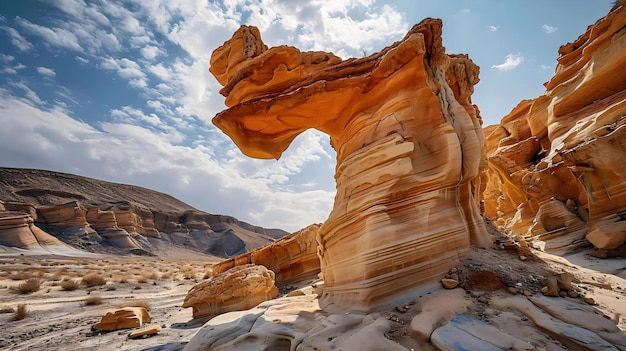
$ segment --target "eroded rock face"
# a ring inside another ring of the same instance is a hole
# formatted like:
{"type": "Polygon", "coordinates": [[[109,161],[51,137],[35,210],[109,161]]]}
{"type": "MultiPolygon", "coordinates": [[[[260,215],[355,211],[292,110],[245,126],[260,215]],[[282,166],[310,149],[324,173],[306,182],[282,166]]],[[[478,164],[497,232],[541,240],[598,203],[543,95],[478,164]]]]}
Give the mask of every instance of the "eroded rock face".
{"type": "Polygon", "coordinates": [[[0,243],[11,246],[26,249],[41,246],[60,246],[64,245],[58,239],[35,226],[33,218],[28,214],[17,211],[0,211],[0,243]]]}
{"type": "Polygon", "coordinates": [[[329,52],[303,52],[287,45],[267,49],[255,27],[242,26],[231,39],[213,53],[210,70],[224,87],[221,91],[229,108],[216,116],[212,121],[234,141],[244,154],[258,158],[279,158],[296,136],[309,128],[314,128],[329,135],[337,156],[336,178],[337,192],[332,212],[319,231],[317,241],[325,287],[321,299],[325,307],[338,306],[364,311],[386,304],[397,303],[415,291],[436,282],[458,259],[467,255],[470,241],[485,246],[491,244],[477,206],[478,175],[483,161],[483,137],[478,109],[471,102],[473,87],[478,81],[478,67],[464,55],[446,55],[441,40],[442,21],[435,19],[427,19],[413,27],[402,40],[368,57],[343,61],[329,52]]]}
{"type": "Polygon", "coordinates": [[[227,312],[249,309],[256,306],[260,303],[277,297],[279,291],[274,284],[275,274],[263,266],[251,265],[236,266],[223,273],[214,276],[210,279],[194,286],[186,296],[182,307],[193,307],[193,318],[210,317],[227,312]]]}
{"type": "Polygon", "coordinates": [[[142,325],[151,321],[151,317],[145,308],[141,307],[126,307],[119,310],[108,312],[102,317],[101,321],[93,326],[92,329],[96,331],[112,331],[122,329],[141,327],[142,325]]]}
{"type": "Polygon", "coordinates": [[[317,243],[316,239],[320,225],[315,224],[284,237],[271,244],[255,249],[250,252],[240,255],[213,265],[213,273],[218,274],[226,271],[236,266],[251,264],[261,265],[269,269],[275,273],[275,280],[277,285],[284,285],[299,282],[305,279],[309,279],[316,278],[320,270],[320,263],[317,253],[317,243]]]}
{"type": "Polygon", "coordinates": [[[623,71],[626,65],[626,18],[625,1],[619,1],[607,16],[599,20],[575,41],[560,47],[557,69],[554,76],[546,85],[545,94],[533,100],[523,101],[498,125],[485,128],[488,168],[482,175],[484,190],[484,213],[500,227],[518,235],[536,237],[546,241],[546,250],[560,251],[588,243],[584,240],[587,233],[597,230],[593,238],[614,248],[617,243],[606,236],[618,222],[626,218],[626,87],[623,71]]]}

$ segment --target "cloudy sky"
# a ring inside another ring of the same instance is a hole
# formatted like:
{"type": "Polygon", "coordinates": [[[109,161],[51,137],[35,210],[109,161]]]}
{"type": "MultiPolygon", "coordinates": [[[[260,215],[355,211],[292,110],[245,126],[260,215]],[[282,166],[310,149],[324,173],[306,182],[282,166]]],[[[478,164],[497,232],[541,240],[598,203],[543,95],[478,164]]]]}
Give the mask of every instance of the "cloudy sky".
{"type": "Polygon", "coordinates": [[[444,19],[443,39],[448,53],[467,53],[482,69],[473,100],[481,110],[485,125],[496,123],[522,99],[535,97],[543,93],[543,83],[553,75],[559,45],[575,40],[586,28],[609,11],[612,0],[533,0],[392,0],[148,0],[24,0],[0,2],[0,165],[61,171],[116,182],[138,185],[168,193],[197,208],[212,213],[227,214],[256,225],[293,230],[326,219],[333,203],[335,154],[324,134],[310,130],[299,136],[279,161],[250,159],[242,155],[232,142],[211,124],[211,118],[224,108],[224,98],[218,94],[220,86],[208,71],[211,52],[229,38],[242,23],[258,26],[268,46],[287,44],[306,50],[328,50],[345,58],[373,53],[401,38],[412,25],[429,16],[444,19]]]}

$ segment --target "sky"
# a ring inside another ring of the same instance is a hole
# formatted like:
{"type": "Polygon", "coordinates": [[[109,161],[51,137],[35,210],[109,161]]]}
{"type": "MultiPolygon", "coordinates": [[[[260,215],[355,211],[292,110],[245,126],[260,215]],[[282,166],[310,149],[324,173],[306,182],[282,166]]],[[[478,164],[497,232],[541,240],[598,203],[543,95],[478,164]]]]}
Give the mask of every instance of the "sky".
{"type": "Polygon", "coordinates": [[[257,160],[244,156],[229,139],[210,123],[213,116],[225,108],[219,84],[208,71],[211,52],[231,37],[241,24],[257,25],[267,46],[292,45],[302,50],[328,50],[343,58],[370,55],[402,38],[412,25],[429,16],[444,19],[443,40],[447,53],[465,53],[482,68],[473,98],[486,125],[495,124],[523,99],[535,98],[544,92],[543,84],[553,75],[559,46],[575,40],[590,25],[608,13],[613,1],[591,0],[386,0],[148,0],[24,0],[0,2],[0,166],[53,170],[110,181],[142,186],[166,193],[208,213],[231,215],[254,225],[293,231],[325,220],[333,207],[335,154],[326,135],[312,129],[300,135],[279,160],[257,160]]]}

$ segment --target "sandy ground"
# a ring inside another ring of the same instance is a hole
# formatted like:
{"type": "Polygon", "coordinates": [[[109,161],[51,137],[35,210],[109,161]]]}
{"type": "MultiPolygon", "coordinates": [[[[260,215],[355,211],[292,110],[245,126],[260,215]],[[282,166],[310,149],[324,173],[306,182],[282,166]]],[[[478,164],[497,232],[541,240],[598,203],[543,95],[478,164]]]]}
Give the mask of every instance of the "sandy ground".
{"type": "MultiPolygon", "coordinates": [[[[15,350],[159,350],[181,350],[201,328],[205,321],[193,321],[191,310],[180,307],[188,290],[207,276],[214,259],[126,258],[101,256],[80,258],[74,257],[33,256],[10,253],[0,255],[0,330],[0,349],[15,350]],[[129,330],[97,334],[90,329],[107,312],[125,306],[145,304],[149,305],[153,324],[161,325],[162,329],[157,335],[143,339],[131,340],[127,338],[129,330]],[[76,290],[66,291],[60,286],[64,280],[72,279],[78,282],[92,273],[104,278],[106,285],[89,287],[83,284],[76,290]],[[42,280],[40,290],[27,294],[18,293],[18,286],[33,276],[42,280]],[[29,312],[23,320],[15,320],[15,313],[4,311],[14,309],[19,304],[25,304],[29,312]],[[103,301],[97,305],[86,305],[86,299],[94,296],[101,297],[103,301]]],[[[511,245],[497,249],[472,249],[471,256],[455,267],[465,287],[452,290],[440,290],[420,296],[405,305],[378,312],[369,319],[386,321],[379,336],[405,350],[437,350],[431,343],[420,340],[408,329],[417,316],[446,314],[439,308],[454,300],[464,306],[465,313],[495,326],[505,333],[530,342],[539,350],[558,351],[568,349],[564,344],[541,331],[519,312],[506,307],[509,298],[526,299],[520,292],[527,289],[534,296],[541,296],[541,279],[557,273],[571,272],[581,281],[576,286],[583,296],[594,298],[595,305],[585,304],[581,298],[553,298],[570,300],[596,314],[612,321],[626,331],[626,259],[601,260],[589,256],[586,249],[560,257],[511,245]],[[492,272],[499,277],[497,284],[476,272],[492,272]],[[510,287],[517,287],[520,293],[513,295],[506,290],[510,287]]],[[[307,329],[319,321],[331,319],[316,305],[315,290],[308,281],[300,287],[306,296],[295,297],[281,297],[269,303],[274,309],[289,305],[294,314],[302,316],[305,311],[312,316],[305,324],[307,329]],[[302,310],[297,307],[301,300],[302,310]]],[[[218,326],[241,316],[246,312],[220,316],[209,323],[218,326]]],[[[356,331],[348,329],[339,330],[337,338],[350,336],[353,344],[356,331]]],[[[372,349],[372,334],[362,333],[365,341],[361,350],[372,349]]],[[[280,319],[289,320],[284,309],[280,319]]],[[[305,328],[291,323],[289,328],[305,328]]],[[[446,324],[441,318],[435,324],[446,324]]]]}
{"type": "Polygon", "coordinates": [[[145,258],[115,258],[103,256],[95,258],[44,257],[43,256],[0,256],[0,310],[5,311],[0,316],[0,349],[17,350],[61,350],[70,347],[74,350],[146,350],[156,346],[160,350],[178,350],[190,338],[204,321],[193,321],[191,310],[180,307],[188,290],[205,276],[214,260],[180,260],[145,258]],[[150,306],[151,324],[159,324],[163,329],[157,336],[139,340],[130,340],[126,337],[130,330],[97,334],[91,332],[91,326],[98,322],[105,313],[125,306],[146,304],[150,306]],[[74,291],[66,291],[61,286],[62,282],[69,279],[81,282],[82,278],[91,274],[95,274],[104,278],[106,285],[89,287],[83,283],[74,291]],[[18,286],[30,277],[40,278],[42,282],[40,289],[34,293],[22,294],[17,291],[18,286]],[[16,309],[19,304],[25,304],[29,313],[23,320],[15,320],[15,313],[5,312],[11,309],[16,309]],[[91,297],[102,297],[102,304],[86,305],[85,300],[91,297]]]}

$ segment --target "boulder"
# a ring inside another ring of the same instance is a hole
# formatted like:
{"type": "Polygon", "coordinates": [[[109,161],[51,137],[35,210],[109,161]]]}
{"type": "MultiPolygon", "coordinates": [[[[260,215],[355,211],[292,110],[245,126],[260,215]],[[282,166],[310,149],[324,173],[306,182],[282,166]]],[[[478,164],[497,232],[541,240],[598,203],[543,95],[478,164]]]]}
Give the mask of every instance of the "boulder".
{"type": "Polygon", "coordinates": [[[124,329],[140,327],[145,323],[151,322],[151,317],[145,308],[141,307],[126,307],[119,310],[108,312],[102,317],[101,321],[93,326],[92,330],[100,332],[101,331],[112,331],[120,329],[124,329]]]}
{"type": "Polygon", "coordinates": [[[182,307],[193,307],[193,318],[204,318],[232,311],[246,310],[255,306],[262,302],[276,298],[278,294],[278,288],[274,285],[275,277],[274,273],[263,266],[250,264],[234,267],[223,273],[217,274],[208,280],[196,285],[187,293],[182,307]]]}

